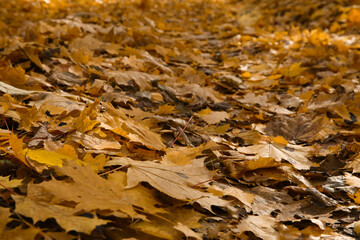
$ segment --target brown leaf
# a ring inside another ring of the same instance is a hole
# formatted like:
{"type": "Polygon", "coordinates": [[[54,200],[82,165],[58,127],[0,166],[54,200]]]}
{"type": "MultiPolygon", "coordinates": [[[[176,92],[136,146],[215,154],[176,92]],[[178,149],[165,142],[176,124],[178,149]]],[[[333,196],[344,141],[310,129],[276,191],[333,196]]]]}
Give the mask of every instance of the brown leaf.
{"type": "Polygon", "coordinates": [[[283,116],[272,120],[270,122],[265,129],[266,133],[272,136],[282,136],[289,141],[291,140],[300,141],[307,141],[311,142],[312,141],[326,138],[332,134],[336,134],[335,126],[332,121],[325,116],[321,115],[314,117],[308,114],[299,114],[298,116],[292,117],[283,116]]]}
{"type": "Polygon", "coordinates": [[[239,223],[236,230],[235,230],[239,235],[245,231],[249,231],[254,233],[254,235],[263,239],[275,240],[278,239],[279,235],[277,231],[275,230],[276,228],[277,223],[276,223],[275,219],[269,216],[263,216],[265,215],[261,216],[249,216],[245,219],[240,221],[240,225],[239,223]]]}
{"type": "Polygon", "coordinates": [[[44,221],[50,218],[55,218],[58,224],[68,232],[73,230],[84,233],[89,234],[99,225],[104,225],[108,222],[106,220],[102,220],[97,218],[95,214],[93,218],[77,216],[76,212],[73,208],[65,207],[58,205],[54,205],[42,202],[34,201],[28,198],[17,195],[14,195],[13,198],[15,200],[16,206],[15,212],[25,216],[33,219],[34,223],[36,223],[39,221],[44,221]]]}
{"type": "Polygon", "coordinates": [[[192,164],[181,166],[170,166],[149,162],[143,162],[122,158],[114,158],[108,164],[117,164],[129,166],[127,174],[127,188],[132,188],[136,186],[141,182],[147,182],[160,191],[174,198],[186,201],[194,200],[210,211],[212,205],[225,207],[229,204],[227,202],[208,193],[202,192],[192,187],[192,186],[197,185],[212,179],[214,174],[202,167],[203,160],[201,159],[194,160],[192,164]]]}
{"type": "Polygon", "coordinates": [[[282,160],[285,160],[292,164],[296,169],[308,169],[314,164],[308,160],[309,153],[310,147],[305,147],[297,145],[289,144],[284,144],[280,142],[263,141],[255,145],[247,147],[238,147],[237,150],[238,151],[245,154],[255,154],[255,159],[264,158],[272,158],[279,162],[282,160]]]}
{"type": "Polygon", "coordinates": [[[94,170],[89,166],[80,167],[73,161],[67,161],[68,166],[60,167],[54,167],[58,172],[72,178],[72,182],[61,181],[54,179],[50,181],[37,184],[29,184],[28,189],[28,197],[33,201],[37,202],[39,201],[53,205],[54,204],[61,204],[65,201],[76,204],[75,210],[80,211],[82,210],[90,212],[98,209],[101,210],[108,210],[125,213],[132,217],[136,217],[140,216],[133,210],[132,203],[122,197],[121,192],[122,187],[113,184],[95,174],[94,170]]]}

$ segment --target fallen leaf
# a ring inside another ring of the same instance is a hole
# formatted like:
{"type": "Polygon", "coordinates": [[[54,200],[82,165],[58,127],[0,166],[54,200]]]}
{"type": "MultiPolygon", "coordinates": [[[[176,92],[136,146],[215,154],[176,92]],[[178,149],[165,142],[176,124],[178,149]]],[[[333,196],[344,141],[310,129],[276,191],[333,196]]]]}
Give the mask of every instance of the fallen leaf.
{"type": "Polygon", "coordinates": [[[214,124],[218,123],[222,121],[224,121],[229,118],[229,114],[227,112],[223,111],[212,111],[208,108],[210,110],[203,110],[198,113],[200,117],[201,118],[209,124],[214,124]]]}
{"type": "Polygon", "coordinates": [[[254,233],[254,235],[263,239],[275,240],[278,239],[279,234],[278,233],[275,229],[277,224],[274,218],[273,218],[269,216],[249,216],[245,219],[240,221],[240,224],[237,225],[236,233],[240,235],[242,233],[245,231],[249,231],[254,233]]]}
{"type": "Polygon", "coordinates": [[[199,240],[203,239],[201,235],[200,234],[195,232],[190,228],[186,226],[181,223],[177,223],[177,225],[173,227],[177,230],[185,234],[185,235],[188,239],[189,237],[194,238],[199,240]]]}
{"type": "Polygon", "coordinates": [[[11,179],[10,181],[9,177],[4,177],[0,176],[0,189],[2,189],[2,190],[6,188],[15,188],[20,186],[21,184],[22,186],[22,180],[18,179],[11,179]]]}
{"type": "Polygon", "coordinates": [[[109,161],[109,164],[119,164],[128,166],[127,179],[127,188],[132,188],[136,186],[141,182],[147,182],[160,191],[174,198],[186,201],[194,200],[211,212],[211,205],[227,207],[228,203],[210,194],[198,190],[192,187],[192,186],[203,183],[214,178],[211,172],[205,169],[200,165],[203,161],[202,159],[198,159],[191,164],[180,166],[169,166],[148,162],[141,162],[123,158],[113,158],[113,160],[109,161]]]}
{"type": "Polygon", "coordinates": [[[24,149],[22,152],[23,156],[28,158],[39,163],[44,164],[48,166],[62,166],[64,160],[76,160],[68,155],[62,154],[57,152],[53,152],[39,149],[35,150],[28,149],[24,149]]]}
{"type": "Polygon", "coordinates": [[[95,214],[92,218],[86,217],[76,216],[76,212],[71,208],[65,207],[58,205],[52,205],[45,203],[34,201],[28,198],[16,195],[12,196],[15,201],[16,205],[15,213],[16,212],[27,217],[31,217],[36,224],[39,221],[44,221],[51,218],[55,218],[59,225],[63,228],[68,232],[73,230],[84,233],[89,234],[98,226],[107,224],[107,220],[98,219],[95,214]]]}
{"type": "Polygon", "coordinates": [[[246,147],[238,147],[237,150],[238,151],[245,154],[255,154],[255,159],[262,158],[272,158],[279,162],[282,160],[286,160],[291,164],[297,169],[308,169],[314,164],[308,160],[309,152],[311,148],[297,145],[280,143],[268,141],[264,141],[255,145],[246,147]]]}
{"type": "Polygon", "coordinates": [[[56,171],[72,178],[73,182],[66,182],[53,179],[47,182],[43,182],[39,184],[29,184],[28,189],[28,198],[35,202],[39,202],[39,201],[53,205],[54,204],[61,205],[64,201],[70,203],[76,203],[76,206],[74,210],[80,211],[84,210],[89,212],[97,210],[107,210],[124,213],[134,217],[141,216],[135,212],[132,206],[132,203],[122,197],[121,192],[121,185],[119,192],[119,188],[106,180],[98,176],[90,166],[80,166],[74,161],[66,161],[66,165],[62,167],[55,167],[56,171]]]}

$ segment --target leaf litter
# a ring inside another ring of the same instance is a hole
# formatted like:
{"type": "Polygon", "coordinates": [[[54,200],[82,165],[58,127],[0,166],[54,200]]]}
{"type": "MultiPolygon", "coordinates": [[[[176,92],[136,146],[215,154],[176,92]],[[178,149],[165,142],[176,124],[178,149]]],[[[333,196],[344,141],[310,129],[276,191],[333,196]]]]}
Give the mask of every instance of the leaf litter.
{"type": "Polygon", "coordinates": [[[359,236],[360,197],[359,80],[359,45],[360,11],[355,0],[255,1],[155,1],[151,0],[123,1],[48,0],[40,1],[17,0],[4,2],[0,8],[0,152],[0,239],[201,239],[353,239],[359,236]]]}

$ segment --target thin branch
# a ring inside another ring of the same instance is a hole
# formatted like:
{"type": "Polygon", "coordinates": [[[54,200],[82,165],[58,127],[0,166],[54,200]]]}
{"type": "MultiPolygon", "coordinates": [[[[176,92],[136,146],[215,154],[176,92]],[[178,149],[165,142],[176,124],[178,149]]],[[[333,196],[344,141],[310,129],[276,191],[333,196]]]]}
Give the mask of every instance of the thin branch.
{"type": "Polygon", "coordinates": [[[125,165],[118,167],[114,169],[108,171],[100,174],[97,176],[101,176],[109,174],[119,170],[125,167],[129,166],[130,165],[125,165]]]}
{"type": "Polygon", "coordinates": [[[170,146],[171,149],[175,143],[178,139],[184,132],[191,120],[192,120],[193,116],[193,114],[189,119],[188,121],[182,130],[175,139],[170,146]]]}
{"type": "Polygon", "coordinates": [[[9,128],[9,127],[5,118],[3,114],[2,115],[1,114],[2,118],[4,121],[8,131],[10,131],[9,128]]]}
{"type": "Polygon", "coordinates": [[[17,193],[13,190],[7,187],[1,183],[0,182],[0,186],[1,186],[7,190],[12,194],[16,195],[20,195],[17,193]]]}
{"type": "Polygon", "coordinates": [[[36,65],[36,64],[28,55],[22,47],[18,46],[18,47],[22,53],[23,53],[26,58],[36,65]]]}
{"type": "Polygon", "coordinates": [[[210,182],[221,179],[223,177],[216,177],[218,178],[214,178],[201,182],[196,184],[190,187],[195,187],[204,183],[210,182]]]}

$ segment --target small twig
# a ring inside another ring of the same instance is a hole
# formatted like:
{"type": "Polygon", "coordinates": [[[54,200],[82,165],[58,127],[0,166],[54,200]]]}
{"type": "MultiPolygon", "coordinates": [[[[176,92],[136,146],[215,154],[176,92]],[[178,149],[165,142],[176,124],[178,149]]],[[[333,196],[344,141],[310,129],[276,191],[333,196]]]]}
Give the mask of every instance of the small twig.
{"type": "Polygon", "coordinates": [[[22,47],[18,46],[18,47],[22,53],[23,53],[26,58],[36,65],[36,64],[28,55],[22,47]]]}
{"type": "Polygon", "coordinates": [[[182,130],[175,139],[170,146],[171,149],[179,137],[183,134],[186,128],[190,122],[192,120],[193,116],[191,116],[186,124],[182,130]]]}
{"type": "Polygon", "coordinates": [[[214,178],[201,182],[196,184],[190,187],[195,187],[204,183],[205,183],[217,180],[221,179],[223,177],[216,177],[218,178],[214,178]]]}
{"type": "MultiPolygon", "coordinates": [[[[187,145],[191,147],[195,147],[194,146],[188,138],[185,132],[184,132],[182,136],[182,137],[187,145]]],[[[177,129],[180,133],[181,131],[181,127],[179,126],[177,126],[177,129]]]]}
{"type": "Polygon", "coordinates": [[[10,131],[9,128],[9,127],[5,118],[3,114],[2,115],[1,114],[2,118],[4,121],[8,131],[10,131]]]}
{"type": "Polygon", "coordinates": [[[108,171],[100,174],[97,176],[101,176],[106,175],[121,169],[130,165],[124,165],[119,167],[118,167],[114,169],[108,171]]]}
{"type": "Polygon", "coordinates": [[[1,183],[0,182],[0,186],[1,186],[7,190],[12,194],[16,195],[20,195],[18,194],[13,190],[7,187],[1,183]]]}

